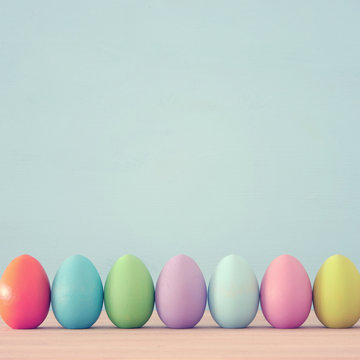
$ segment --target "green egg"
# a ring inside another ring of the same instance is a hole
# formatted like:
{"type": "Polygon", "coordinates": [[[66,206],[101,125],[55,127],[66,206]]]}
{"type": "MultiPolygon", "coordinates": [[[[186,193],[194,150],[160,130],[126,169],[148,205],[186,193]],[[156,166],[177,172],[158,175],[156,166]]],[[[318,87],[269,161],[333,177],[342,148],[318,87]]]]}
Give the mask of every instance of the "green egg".
{"type": "Polygon", "coordinates": [[[104,292],[104,303],[107,314],[113,324],[120,328],[138,328],[143,326],[148,320],[153,312],[154,304],[154,285],[150,273],[142,261],[134,255],[125,255],[118,259],[110,270],[105,283],[104,292]]]}

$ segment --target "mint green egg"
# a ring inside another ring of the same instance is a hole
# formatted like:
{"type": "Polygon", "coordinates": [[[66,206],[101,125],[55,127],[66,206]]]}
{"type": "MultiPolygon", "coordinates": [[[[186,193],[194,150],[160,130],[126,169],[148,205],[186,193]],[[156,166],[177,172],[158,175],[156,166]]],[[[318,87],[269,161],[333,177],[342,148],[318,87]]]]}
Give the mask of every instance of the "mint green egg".
{"type": "Polygon", "coordinates": [[[112,323],[120,328],[138,328],[143,326],[148,320],[153,312],[154,304],[154,286],[152,278],[148,270],[142,261],[135,256],[129,254],[119,258],[112,267],[106,279],[104,290],[104,303],[107,314],[112,323]]]}
{"type": "Polygon", "coordinates": [[[258,310],[259,298],[259,286],[255,274],[245,259],[237,255],[230,255],[223,258],[218,264],[210,280],[208,290],[208,302],[210,312],[213,318],[221,327],[228,328],[243,328],[248,326],[254,318],[258,310]]]}

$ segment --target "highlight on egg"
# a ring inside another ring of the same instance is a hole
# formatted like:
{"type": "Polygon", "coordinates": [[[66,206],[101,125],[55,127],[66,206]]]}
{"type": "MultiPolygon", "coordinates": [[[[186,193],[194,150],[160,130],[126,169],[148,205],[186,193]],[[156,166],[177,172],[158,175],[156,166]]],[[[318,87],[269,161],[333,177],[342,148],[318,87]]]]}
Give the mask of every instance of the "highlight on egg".
{"type": "Polygon", "coordinates": [[[152,278],[149,271],[141,260],[135,256],[129,254],[119,258],[112,267],[106,279],[104,291],[104,303],[107,314],[112,323],[120,328],[138,328],[143,326],[148,320],[153,312],[154,304],[154,286],[152,278]]]}
{"type": "Polygon", "coordinates": [[[51,299],[53,312],[57,320],[64,328],[75,329],[89,328],[95,323],[101,313],[103,302],[103,288],[101,279],[97,270],[91,261],[87,258],[81,255],[73,255],[66,259],[56,273],[52,286],[51,299]]]}
{"type": "Polygon", "coordinates": [[[273,327],[280,328],[296,328],[302,325],[305,321],[310,313],[312,302],[312,289],[309,277],[305,269],[298,259],[290,255],[281,255],[273,260],[267,269],[261,283],[260,294],[260,299],[262,311],[266,319],[273,327]]]}
{"type": "Polygon", "coordinates": [[[173,257],[166,263],[161,272],[157,281],[155,294],[157,311],[160,318],[165,325],[170,328],[192,328],[200,321],[205,311],[207,296],[207,291],[205,279],[199,267],[193,259],[185,255],[178,255],[173,257]]]}
{"type": "Polygon", "coordinates": [[[38,327],[45,319],[48,313],[50,304],[50,285],[48,277],[44,269],[38,260],[29,255],[21,255],[12,260],[5,270],[0,280],[0,314],[5,323],[12,328],[17,329],[30,329],[38,327]]]}
{"type": "Polygon", "coordinates": [[[226,328],[243,328],[248,326],[252,321],[256,315],[259,303],[259,285],[255,274],[246,260],[240,256],[236,255],[229,255],[221,259],[217,265],[209,283],[208,292],[208,303],[210,312],[213,318],[219,326],[226,328]]]}
{"type": "Polygon", "coordinates": [[[353,326],[360,319],[360,274],[356,267],[350,259],[342,255],[337,254],[330,257],[323,263],[318,272],[315,279],[313,289],[313,299],[315,312],[318,318],[323,325],[330,328],[348,328],[353,326]]]}

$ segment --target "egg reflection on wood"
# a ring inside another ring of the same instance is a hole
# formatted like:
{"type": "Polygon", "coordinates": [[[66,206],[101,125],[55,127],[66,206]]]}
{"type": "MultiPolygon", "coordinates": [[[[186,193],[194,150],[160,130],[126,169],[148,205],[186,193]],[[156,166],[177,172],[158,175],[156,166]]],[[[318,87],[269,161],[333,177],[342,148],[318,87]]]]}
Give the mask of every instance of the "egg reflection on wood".
{"type": "Polygon", "coordinates": [[[302,265],[295,257],[288,255],[281,255],[272,261],[266,271],[261,283],[260,296],[261,305],[263,313],[266,319],[273,327],[280,328],[296,328],[302,325],[310,313],[312,301],[312,289],[310,280],[306,271],[302,265]]]}
{"type": "Polygon", "coordinates": [[[50,284],[46,273],[38,260],[29,255],[21,255],[12,260],[5,270],[0,280],[0,313],[4,322],[12,328],[17,329],[29,329],[38,327],[44,320],[48,314],[50,303],[50,284]]]}
{"type": "Polygon", "coordinates": [[[101,312],[103,301],[103,288],[101,279],[95,267],[90,260],[83,256],[79,255],[73,255],[66,259],[57,272],[53,281],[51,298],[53,311],[56,318],[63,327],[73,329],[88,328],[92,326],[98,318],[101,312]]]}
{"type": "Polygon", "coordinates": [[[221,327],[228,328],[243,328],[248,326],[254,318],[258,310],[259,298],[259,287],[257,279],[252,269],[245,259],[236,255],[230,255],[223,258],[218,264],[209,282],[208,297],[209,309],[213,318],[221,327]]]}
{"type": "Polygon", "coordinates": [[[193,259],[185,255],[177,255],[169,260],[165,265],[162,270],[157,281],[155,294],[156,298],[156,307],[160,318],[168,328],[192,328],[200,321],[205,311],[207,295],[206,283],[201,270],[193,259]]]}

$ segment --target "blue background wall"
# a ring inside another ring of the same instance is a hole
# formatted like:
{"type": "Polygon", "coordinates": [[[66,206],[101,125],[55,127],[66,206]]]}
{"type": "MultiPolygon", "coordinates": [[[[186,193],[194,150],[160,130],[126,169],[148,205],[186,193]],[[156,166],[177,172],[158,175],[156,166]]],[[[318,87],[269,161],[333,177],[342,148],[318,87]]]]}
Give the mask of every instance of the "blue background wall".
{"type": "Polygon", "coordinates": [[[0,1],[0,272],[17,254],[30,253],[42,262],[51,280],[64,258],[75,253],[82,253],[94,261],[104,279],[113,262],[120,256],[130,252],[142,258],[156,279],[164,263],[175,254],[186,253],[196,260],[208,279],[220,258],[230,253],[237,253],[247,258],[260,279],[269,263],[278,255],[289,252],[299,258],[313,279],[322,262],[333,253],[343,253],[360,266],[360,139],[360,3],[356,1],[208,1],[0,1]]]}

